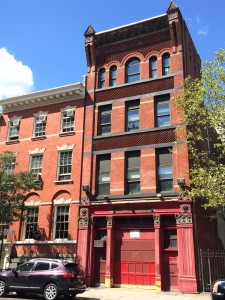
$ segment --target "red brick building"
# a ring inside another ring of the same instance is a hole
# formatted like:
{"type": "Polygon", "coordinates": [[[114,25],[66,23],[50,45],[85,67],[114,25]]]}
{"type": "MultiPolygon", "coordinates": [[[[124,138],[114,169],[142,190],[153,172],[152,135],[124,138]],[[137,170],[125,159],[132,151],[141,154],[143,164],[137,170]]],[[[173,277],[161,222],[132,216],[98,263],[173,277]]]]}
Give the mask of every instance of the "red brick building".
{"type": "Polygon", "coordinates": [[[178,7],[172,1],[166,14],[106,31],[97,33],[90,25],[85,32],[85,46],[87,61],[86,91],[87,89],[82,179],[83,191],[79,222],[77,258],[87,274],[87,281],[91,286],[103,283],[108,287],[117,286],[144,286],[166,290],[172,289],[187,292],[196,292],[198,288],[197,259],[197,250],[199,246],[213,247],[215,240],[214,230],[211,237],[209,231],[207,240],[201,239],[202,233],[198,234],[200,226],[206,222],[198,207],[198,216],[192,199],[180,195],[182,188],[189,185],[188,169],[189,163],[187,146],[184,142],[181,150],[176,145],[177,137],[181,134],[180,127],[184,128],[180,141],[185,140],[185,128],[174,105],[174,98],[182,92],[184,78],[188,75],[199,76],[200,68],[200,59],[178,7]]]}
{"type": "MultiPolygon", "coordinates": [[[[11,167],[14,172],[32,170],[36,175],[35,179],[40,185],[40,190],[31,191],[26,197],[26,216],[24,222],[18,222],[12,225],[13,234],[8,235],[8,241],[5,245],[3,255],[5,268],[10,262],[12,266],[31,257],[36,256],[75,258],[77,243],[77,224],[80,196],[81,174],[84,109],[84,97],[85,91],[82,84],[74,84],[43,91],[37,92],[17,97],[1,100],[3,113],[0,120],[0,142],[1,152],[8,150],[15,153],[15,164],[11,167]]],[[[1,224],[2,227],[8,224],[1,224]]]]}
{"type": "Polygon", "coordinates": [[[8,150],[15,152],[15,171],[30,169],[34,171],[42,189],[28,194],[26,201],[26,217],[24,222],[12,224],[13,235],[8,235],[8,243],[5,242],[4,267],[11,263],[17,263],[35,255],[52,257],[53,256],[76,259],[85,271],[88,285],[94,286],[103,283],[106,287],[119,286],[141,286],[166,290],[174,289],[184,292],[196,292],[198,288],[198,248],[215,248],[217,240],[216,231],[212,224],[206,233],[205,229],[207,221],[200,207],[187,197],[180,195],[184,186],[189,186],[188,170],[189,166],[188,150],[185,141],[185,127],[174,105],[174,98],[182,92],[184,78],[188,75],[199,76],[201,62],[182,16],[177,6],[172,2],[165,14],[142,21],[97,33],[90,25],[85,32],[85,46],[87,61],[87,73],[84,87],[81,83],[2,100],[3,113],[0,126],[0,138],[1,152],[8,150]],[[177,139],[182,146],[177,148],[177,139]]]}

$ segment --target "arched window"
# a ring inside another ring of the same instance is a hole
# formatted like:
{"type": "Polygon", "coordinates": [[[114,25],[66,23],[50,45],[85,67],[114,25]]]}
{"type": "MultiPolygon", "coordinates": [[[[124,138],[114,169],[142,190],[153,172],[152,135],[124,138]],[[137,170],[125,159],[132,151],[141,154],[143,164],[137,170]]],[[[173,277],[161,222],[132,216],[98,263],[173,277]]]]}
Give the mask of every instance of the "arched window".
{"type": "Polygon", "coordinates": [[[162,74],[165,75],[170,74],[170,54],[167,53],[163,55],[162,60],[162,69],[163,67],[162,74]]]}
{"type": "Polygon", "coordinates": [[[99,75],[98,88],[102,88],[105,87],[105,69],[103,68],[99,70],[99,75]]]}
{"type": "Polygon", "coordinates": [[[136,58],[129,61],[126,66],[126,82],[128,83],[140,80],[140,60],[136,58]]]}
{"type": "Polygon", "coordinates": [[[112,66],[110,69],[110,86],[115,86],[116,84],[117,72],[117,68],[116,66],[112,66]]]}
{"type": "Polygon", "coordinates": [[[153,56],[155,57],[151,57],[150,60],[150,78],[154,78],[157,77],[157,57],[153,56]]]}

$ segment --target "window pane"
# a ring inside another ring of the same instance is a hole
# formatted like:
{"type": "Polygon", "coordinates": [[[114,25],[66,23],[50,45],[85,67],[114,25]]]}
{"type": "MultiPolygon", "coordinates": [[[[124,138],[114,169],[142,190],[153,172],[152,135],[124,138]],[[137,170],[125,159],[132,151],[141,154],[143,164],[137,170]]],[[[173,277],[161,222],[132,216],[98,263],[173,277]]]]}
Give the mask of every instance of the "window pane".
{"type": "Polygon", "coordinates": [[[109,195],[110,193],[110,183],[106,183],[102,184],[98,184],[98,195],[109,195]]]}
{"type": "Polygon", "coordinates": [[[110,180],[110,173],[108,172],[104,173],[100,173],[98,178],[98,182],[100,183],[105,182],[109,182],[110,180]]]}
{"type": "Polygon", "coordinates": [[[138,169],[134,170],[128,170],[128,172],[127,176],[128,180],[136,180],[138,179],[139,181],[140,177],[140,170],[138,169]]]}
{"type": "Polygon", "coordinates": [[[162,180],[160,181],[160,185],[159,187],[160,191],[172,191],[173,189],[173,180],[169,179],[167,180],[162,180]]]}
{"type": "Polygon", "coordinates": [[[129,194],[140,193],[140,182],[129,182],[127,185],[127,193],[129,194]]]}
{"type": "Polygon", "coordinates": [[[101,116],[101,124],[104,124],[111,123],[111,112],[107,113],[103,113],[101,116]]]}
{"type": "Polygon", "coordinates": [[[166,103],[158,104],[157,109],[157,114],[158,116],[167,115],[169,114],[169,104],[168,102],[166,103]]]}
{"type": "Polygon", "coordinates": [[[162,179],[168,178],[172,178],[172,166],[162,166],[160,167],[159,168],[159,172],[158,170],[159,174],[159,178],[162,179]]]}
{"type": "Polygon", "coordinates": [[[55,237],[56,239],[60,238],[63,239],[68,238],[68,233],[69,215],[69,206],[57,206],[56,209],[57,209],[56,216],[55,237]]]}
{"type": "Polygon", "coordinates": [[[37,207],[29,207],[31,208],[27,208],[26,212],[25,225],[25,239],[29,239],[33,238],[33,232],[37,230],[38,214],[38,212],[39,208],[37,207]]]}
{"type": "Polygon", "coordinates": [[[165,116],[161,117],[158,117],[157,124],[158,127],[165,126],[171,125],[170,124],[170,116],[165,116]]]}
{"type": "Polygon", "coordinates": [[[134,110],[129,110],[128,113],[128,130],[140,129],[139,128],[139,109],[132,109],[134,110]]]}

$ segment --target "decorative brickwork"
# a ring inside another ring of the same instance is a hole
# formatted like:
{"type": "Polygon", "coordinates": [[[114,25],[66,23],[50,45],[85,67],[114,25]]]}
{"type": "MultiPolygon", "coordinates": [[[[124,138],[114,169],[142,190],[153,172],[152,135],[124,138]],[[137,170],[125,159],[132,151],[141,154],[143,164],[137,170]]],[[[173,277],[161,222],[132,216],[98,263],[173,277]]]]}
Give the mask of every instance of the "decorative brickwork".
{"type": "Polygon", "coordinates": [[[137,133],[130,135],[126,135],[110,137],[106,138],[96,139],[93,142],[93,151],[100,151],[107,150],[124,148],[142,146],[156,144],[170,143],[175,142],[175,138],[176,138],[174,129],[169,129],[167,130],[157,131],[142,133],[137,133]]]}
{"type": "Polygon", "coordinates": [[[162,78],[157,80],[153,80],[146,82],[129,85],[114,89],[100,91],[96,93],[95,103],[96,102],[97,103],[112,100],[130,97],[133,96],[137,96],[150,93],[172,89],[174,86],[174,78],[172,77],[165,77],[167,78],[162,78]]]}

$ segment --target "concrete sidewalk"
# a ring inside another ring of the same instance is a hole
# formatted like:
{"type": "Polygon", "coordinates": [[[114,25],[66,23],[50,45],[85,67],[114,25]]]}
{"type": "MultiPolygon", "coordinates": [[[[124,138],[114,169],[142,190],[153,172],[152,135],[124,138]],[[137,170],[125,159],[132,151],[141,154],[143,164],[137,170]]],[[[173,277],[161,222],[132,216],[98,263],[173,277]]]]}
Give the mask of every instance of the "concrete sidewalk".
{"type": "Polygon", "coordinates": [[[185,294],[177,292],[160,292],[152,290],[147,289],[133,288],[107,288],[103,287],[91,288],[88,287],[86,291],[82,294],[77,295],[76,299],[83,300],[211,300],[210,293],[189,294],[185,294]]]}

